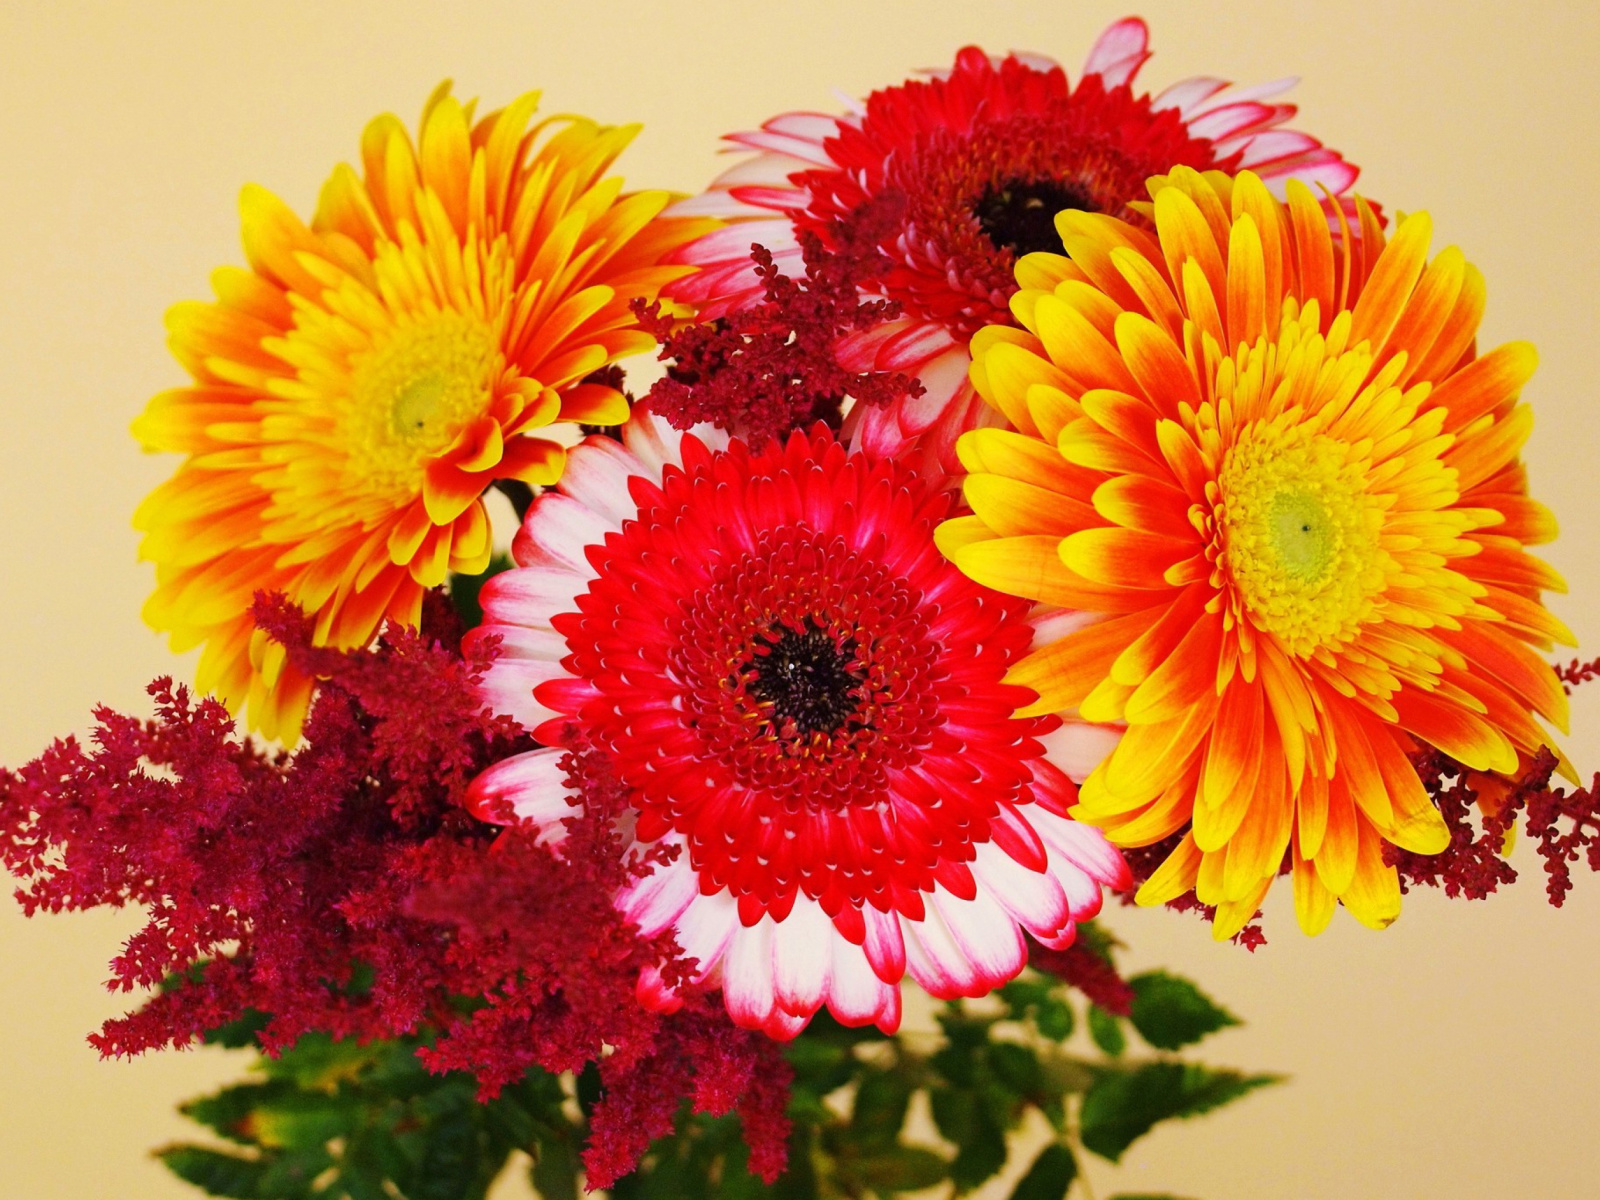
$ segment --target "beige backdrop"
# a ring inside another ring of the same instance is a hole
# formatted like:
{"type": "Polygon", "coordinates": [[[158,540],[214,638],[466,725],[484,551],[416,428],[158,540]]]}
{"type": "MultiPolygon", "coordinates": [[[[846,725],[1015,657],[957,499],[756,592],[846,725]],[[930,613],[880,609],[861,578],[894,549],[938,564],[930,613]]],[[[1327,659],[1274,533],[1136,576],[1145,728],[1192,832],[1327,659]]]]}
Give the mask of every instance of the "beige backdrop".
{"type": "MultiPolygon", "coordinates": [[[[143,683],[161,672],[187,673],[137,618],[152,575],[135,561],[129,512],[174,463],[139,455],[125,429],[147,395],[181,380],[163,347],[162,310],[173,301],[204,296],[211,267],[240,260],[235,198],[244,181],[266,184],[304,213],[333,163],[354,157],[362,123],[385,108],[411,121],[441,76],[494,108],[531,86],[545,89],[546,108],[647,125],[623,163],[631,182],[696,191],[713,173],[716,136],[792,108],[835,109],[834,88],[855,96],[949,60],[962,44],[1045,51],[1075,70],[1099,28],[1124,12],[1122,3],[487,3],[79,3],[9,0],[0,9],[0,563],[0,761],[19,765],[55,735],[83,728],[96,701],[144,712],[143,683]]],[[[1191,974],[1250,1022],[1205,1047],[1212,1061],[1291,1073],[1292,1085],[1150,1138],[1118,1170],[1092,1169],[1095,1192],[1162,1190],[1214,1200],[1394,1197],[1579,1199],[1600,1193],[1595,1099],[1600,1093],[1600,879],[1585,875],[1564,912],[1545,907],[1535,859],[1520,852],[1521,888],[1481,905],[1414,896],[1398,926],[1376,935],[1343,918],[1315,942],[1300,937],[1280,894],[1269,909],[1271,945],[1254,955],[1212,944],[1199,923],[1162,913],[1117,913],[1131,966],[1166,965],[1191,974]]],[[[1457,241],[1490,280],[1486,342],[1532,338],[1544,362],[1528,393],[1539,419],[1528,453],[1537,490],[1561,515],[1567,534],[1549,553],[1573,589],[1552,603],[1595,653],[1600,641],[1595,554],[1596,406],[1600,112],[1593,72],[1600,31],[1593,5],[1575,0],[1510,5],[1297,0],[1201,5],[1155,0],[1145,6],[1158,54],[1143,78],[1156,88],[1193,73],[1253,82],[1300,73],[1298,123],[1363,166],[1362,188],[1394,210],[1431,209],[1440,242],[1457,241]]],[[[187,1131],[173,1103],[233,1076],[242,1063],[217,1051],[98,1063],[83,1034],[129,1002],[99,987],[132,915],[21,919],[9,899],[0,903],[0,1200],[190,1197],[146,1153],[187,1131]]],[[[1571,747],[1580,763],[1600,767],[1600,686],[1578,702],[1571,747]]]]}

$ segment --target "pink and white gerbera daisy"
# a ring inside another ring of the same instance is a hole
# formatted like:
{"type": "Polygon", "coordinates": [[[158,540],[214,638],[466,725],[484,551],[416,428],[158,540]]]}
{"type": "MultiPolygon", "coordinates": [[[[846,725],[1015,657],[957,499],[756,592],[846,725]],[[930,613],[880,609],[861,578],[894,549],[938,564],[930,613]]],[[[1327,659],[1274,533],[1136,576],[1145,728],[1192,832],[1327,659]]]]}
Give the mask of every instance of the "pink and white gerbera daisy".
{"type": "Polygon", "coordinates": [[[753,242],[768,248],[784,274],[803,274],[799,233],[812,230],[829,246],[854,224],[892,231],[876,242],[893,267],[870,291],[900,302],[900,318],[843,338],[836,352],[846,369],[903,372],[921,379],[924,395],[852,413],[846,426],[853,445],[886,455],[917,435],[936,464],[955,472],[954,439],[984,419],[984,409],[967,379],[969,339],[984,324],[1013,324],[1008,305],[1029,252],[1063,250],[1052,219],[1063,208],[1103,212],[1144,224],[1146,219],[1128,205],[1147,198],[1145,181],[1178,165],[1228,171],[1250,168],[1279,195],[1290,177],[1338,195],[1354,183],[1357,169],[1307,134],[1282,128],[1296,107],[1273,101],[1294,84],[1292,78],[1241,90],[1212,77],[1188,78],[1154,97],[1133,91],[1134,78],[1150,55],[1145,22],[1131,17],[1108,27],[1093,47],[1075,87],[1058,64],[1036,54],[992,57],[971,46],[960,52],[951,71],[876,92],[843,117],[796,111],[726,140],[757,152],[721,175],[705,193],[674,206],[673,213],[711,215],[731,223],[677,250],[674,261],[702,268],[666,289],[671,298],[696,306],[703,320],[748,307],[763,295],[749,255],[753,242]]]}
{"type": "MultiPolygon", "coordinates": [[[[1001,679],[1034,642],[1039,625],[1080,622],[1076,613],[1033,617],[1027,605],[971,582],[942,557],[931,536],[953,501],[902,463],[850,454],[823,429],[754,451],[705,426],[681,435],[638,407],[617,441],[594,435],[572,451],[560,485],[535,500],[512,549],[519,567],[492,578],[483,589],[484,622],[469,638],[500,638],[500,653],[483,682],[485,698],[547,745],[490,767],[470,786],[468,806],[486,821],[533,820],[558,847],[573,809],[559,762],[574,735],[605,754],[632,794],[634,845],[676,847],[675,856],[620,893],[617,906],[648,935],[670,930],[695,969],[692,987],[720,988],[735,1022],[787,1039],[824,1004],[843,1023],[898,1027],[904,974],[939,998],[982,995],[1019,973],[1027,959],[1025,933],[1052,948],[1071,943],[1077,922],[1100,910],[1103,886],[1127,886],[1127,867],[1097,831],[1068,817],[1082,779],[1116,738],[1101,728],[1013,715],[1032,694],[1001,679]]],[[[682,1001],[653,969],[639,983],[645,1004],[668,1011],[682,1001]]]]}

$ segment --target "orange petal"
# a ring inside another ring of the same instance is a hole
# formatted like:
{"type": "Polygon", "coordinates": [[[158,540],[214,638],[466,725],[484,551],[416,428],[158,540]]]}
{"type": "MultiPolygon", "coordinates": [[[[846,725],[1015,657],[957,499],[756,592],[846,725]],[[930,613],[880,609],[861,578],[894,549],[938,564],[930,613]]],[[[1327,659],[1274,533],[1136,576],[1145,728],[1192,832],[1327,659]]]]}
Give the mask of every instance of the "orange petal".
{"type": "Polygon", "coordinates": [[[1409,215],[1400,225],[1394,237],[1380,253],[1356,303],[1352,316],[1351,345],[1364,340],[1370,343],[1376,359],[1380,357],[1391,332],[1400,321],[1424,268],[1432,234],[1432,223],[1427,213],[1420,212],[1409,215]]]}
{"type": "Polygon", "coordinates": [[[1164,573],[1168,567],[1189,556],[1193,549],[1192,542],[1121,527],[1082,529],[1060,541],[1060,558],[1069,569],[1085,578],[1108,586],[1157,590],[1167,588],[1164,573]]]}
{"type": "Polygon", "coordinates": [[[1039,703],[1020,710],[1022,715],[1059,711],[1077,706],[1108,674],[1117,655],[1157,619],[1161,609],[1150,610],[1100,621],[1035,650],[1011,666],[1004,679],[1008,683],[1031,688],[1041,696],[1039,703]]]}
{"type": "Polygon", "coordinates": [[[1415,688],[1406,687],[1392,698],[1402,728],[1448,754],[1464,765],[1476,770],[1513,774],[1517,768],[1516,751],[1505,735],[1459,705],[1441,701],[1415,688]]]}
{"type": "Polygon", "coordinates": [[[969,474],[963,481],[963,494],[976,515],[998,535],[1004,537],[1034,534],[1050,535],[1059,538],[1090,525],[1104,525],[1104,519],[1089,505],[1062,495],[1058,492],[995,474],[969,474]]]}
{"type": "Polygon", "coordinates": [[[1221,614],[1203,614],[1189,629],[1175,650],[1162,661],[1137,687],[1126,703],[1124,718],[1130,722],[1145,724],[1174,719],[1203,698],[1216,696],[1217,665],[1223,633],[1221,614]]]}
{"type": "Polygon", "coordinates": [[[1341,895],[1348,888],[1356,868],[1358,847],[1357,812],[1343,778],[1336,775],[1327,782],[1328,818],[1323,842],[1314,859],[1314,864],[1324,884],[1336,895],[1341,895]]]}
{"type": "Polygon", "coordinates": [[[1293,894],[1298,923],[1305,934],[1313,936],[1323,931],[1330,921],[1336,906],[1336,897],[1325,885],[1311,863],[1301,857],[1297,837],[1293,850],[1292,868],[1293,874],[1293,894]]]}
{"type": "Polygon", "coordinates": [[[1136,903],[1142,906],[1162,905],[1184,894],[1194,887],[1201,863],[1202,853],[1195,844],[1192,835],[1186,835],[1162,864],[1141,886],[1135,896],[1136,903]]]}
{"type": "Polygon", "coordinates": [[[1384,863],[1382,836],[1367,821],[1360,821],[1356,867],[1349,886],[1339,893],[1341,901],[1356,919],[1374,929],[1384,929],[1399,917],[1401,906],[1401,896],[1396,869],[1384,863]]]}

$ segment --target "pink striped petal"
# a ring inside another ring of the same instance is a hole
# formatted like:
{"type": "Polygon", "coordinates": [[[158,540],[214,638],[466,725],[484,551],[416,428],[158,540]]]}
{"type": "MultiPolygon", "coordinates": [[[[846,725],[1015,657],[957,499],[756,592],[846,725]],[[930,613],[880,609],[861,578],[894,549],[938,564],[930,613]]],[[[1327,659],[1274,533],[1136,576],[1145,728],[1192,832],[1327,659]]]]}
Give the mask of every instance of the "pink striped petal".
{"type": "Polygon", "coordinates": [[[649,475],[648,468],[612,437],[592,436],[569,452],[565,469],[558,485],[560,491],[600,515],[620,529],[622,522],[637,516],[638,509],[629,497],[627,481],[631,475],[649,475]]]}
{"type": "Polygon", "coordinates": [[[975,996],[985,994],[1014,977],[1026,963],[1026,946],[1018,927],[994,896],[980,888],[972,900],[962,900],[940,887],[930,894],[930,909],[937,911],[954,942],[967,959],[975,996]]]}
{"type": "Polygon", "coordinates": [[[727,1010],[736,1024],[748,1029],[762,1029],[776,1005],[773,968],[773,922],[769,916],[764,916],[754,925],[748,927],[735,923],[722,965],[722,989],[727,1010]]]}
{"type": "Polygon", "coordinates": [[[1084,823],[1055,815],[1037,806],[1023,807],[1022,812],[1047,844],[1095,882],[1120,890],[1130,885],[1131,877],[1128,867],[1121,855],[1106,839],[1101,831],[1084,823]]]}
{"type": "Polygon", "coordinates": [[[714,984],[720,976],[724,957],[738,923],[737,904],[728,892],[720,891],[709,895],[697,894],[679,918],[673,932],[684,958],[698,964],[693,980],[697,985],[714,984]]]}
{"type": "Polygon", "coordinates": [[[758,150],[767,151],[792,157],[814,166],[832,166],[832,160],[819,143],[805,138],[792,136],[764,129],[757,131],[749,131],[728,135],[726,140],[758,150]]]}
{"type": "Polygon", "coordinates": [[[1176,109],[1181,117],[1187,118],[1204,101],[1229,87],[1229,81],[1211,77],[1191,77],[1167,88],[1152,101],[1153,111],[1176,109]]]}
{"type": "Polygon", "coordinates": [[[522,527],[513,539],[512,553],[519,566],[547,568],[554,566],[580,575],[588,581],[597,575],[586,557],[587,546],[602,542],[606,533],[618,531],[618,526],[579,502],[558,492],[547,492],[537,497],[529,508],[522,527]]]}
{"type": "Polygon", "coordinates": [[[1297,131],[1280,129],[1262,132],[1245,140],[1240,166],[1254,168],[1258,166],[1317,149],[1320,143],[1308,135],[1297,131]]]}
{"type": "MultiPolygon", "coordinates": [[[[493,625],[516,625],[532,628],[549,628],[549,618],[557,613],[573,611],[577,595],[587,589],[590,580],[567,569],[514,568],[493,576],[484,583],[479,595],[484,614],[483,628],[493,625]]],[[[481,638],[475,629],[467,634],[468,639],[481,638]]]]}
{"type": "Polygon", "coordinates": [[[863,908],[862,913],[865,930],[865,936],[862,948],[875,973],[884,982],[891,985],[898,984],[906,971],[906,951],[899,919],[893,912],[881,912],[869,906],[863,908]]]}
{"type": "Polygon", "coordinates": [[[683,914],[698,892],[698,874],[692,867],[686,845],[682,846],[678,855],[672,862],[654,868],[649,875],[637,880],[618,895],[615,903],[620,913],[637,925],[642,936],[652,937],[671,927],[683,914]]]}
{"type": "Polygon", "coordinates": [[[1149,31],[1144,21],[1135,17],[1129,17],[1115,23],[1102,32],[1089,53],[1082,71],[1082,75],[1100,75],[1108,89],[1128,82],[1148,55],[1149,31]]]}
{"type": "Polygon", "coordinates": [[[579,813],[559,763],[566,752],[558,748],[542,748],[496,762],[476,777],[469,785],[463,802],[468,811],[483,821],[500,824],[509,823],[512,817],[533,821],[539,828],[541,842],[556,845],[567,836],[562,820],[579,813]]]}
{"type": "Polygon", "coordinates": [[[823,141],[838,136],[838,117],[814,112],[791,112],[774,117],[763,125],[764,130],[805,140],[820,145],[823,141]]]}
{"type": "Polygon", "coordinates": [[[1231,103],[1217,107],[1202,115],[1186,121],[1190,136],[1220,140],[1243,130],[1258,126],[1278,115],[1275,107],[1254,102],[1231,103]]]}
{"type": "Polygon", "coordinates": [[[549,680],[568,675],[558,662],[545,659],[498,658],[485,672],[479,686],[480,698],[493,712],[509,716],[530,731],[557,715],[538,701],[533,690],[549,680]]]}
{"type": "Polygon", "coordinates": [[[886,1032],[893,1032],[898,1024],[898,989],[882,981],[874,971],[861,947],[855,946],[835,931],[831,937],[831,977],[827,995],[829,1011],[843,1024],[855,1027],[875,1022],[886,1032]]]}
{"type": "Polygon", "coordinates": [[[1007,855],[991,842],[977,845],[972,870],[981,887],[987,890],[1016,921],[1037,937],[1046,938],[1057,936],[1073,918],[1066,894],[1058,880],[1048,872],[1031,870],[1007,855]]]}
{"type": "Polygon", "coordinates": [[[773,983],[778,1005],[791,1014],[808,1017],[816,1011],[829,989],[831,956],[829,945],[839,937],[830,920],[815,900],[802,895],[797,898],[789,914],[775,925],[772,937],[773,965],[773,983]]]}
{"type": "Polygon", "coordinates": [[[1122,727],[1092,724],[1074,720],[1066,720],[1061,727],[1037,738],[1045,747],[1047,759],[1075,782],[1081,784],[1117,745],[1123,733],[1122,727]]]}

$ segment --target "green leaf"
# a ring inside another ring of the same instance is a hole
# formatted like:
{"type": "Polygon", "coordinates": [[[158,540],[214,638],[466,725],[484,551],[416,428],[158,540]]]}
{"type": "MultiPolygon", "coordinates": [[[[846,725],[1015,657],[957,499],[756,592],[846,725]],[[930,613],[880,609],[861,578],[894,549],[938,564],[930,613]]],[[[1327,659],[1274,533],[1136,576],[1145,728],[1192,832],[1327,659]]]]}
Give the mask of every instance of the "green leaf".
{"type": "Polygon", "coordinates": [[[286,1093],[283,1085],[275,1083],[250,1083],[227,1087],[216,1093],[186,1102],[180,1106],[180,1112],[222,1136],[243,1145],[255,1142],[250,1118],[259,1106],[281,1097],[286,1093]]]}
{"type": "Polygon", "coordinates": [[[302,1037],[291,1047],[276,1058],[264,1058],[259,1065],[268,1078],[290,1080],[299,1088],[311,1090],[330,1090],[341,1081],[354,1078],[388,1048],[388,1043],[374,1043],[365,1047],[354,1039],[336,1040],[324,1034],[312,1033],[302,1037]]]}
{"type": "Polygon", "coordinates": [[[1126,1047],[1126,1037],[1119,1018],[1096,1005],[1091,1005],[1088,1012],[1088,1025],[1091,1036],[1096,1045],[1107,1054],[1114,1057],[1121,1055],[1126,1047]]]}
{"type": "Polygon", "coordinates": [[[323,1147],[314,1147],[303,1150],[283,1153],[266,1158],[267,1168],[260,1181],[261,1194],[283,1200],[298,1200],[312,1197],[311,1185],[335,1160],[323,1147]]]}
{"type": "Polygon", "coordinates": [[[873,1147],[894,1144],[904,1123],[912,1091],[911,1084],[903,1077],[889,1072],[876,1072],[865,1077],[857,1090],[852,1110],[851,1127],[855,1140],[864,1146],[873,1147]]]}
{"type": "Polygon", "coordinates": [[[1185,1198],[1165,1193],[1119,1193],[1108,1198],[1108,1200],[1187,1200],[1185,1198]]]}
{"type": "Polygon", "coordinates": [[[1011,1193],[1010,1200],[1063,1200],[1078,1172],[1076,1161],[1071,1152],[1066,1146],[1057,1143],[1045,1147],[1030,1166],[1011,1193]]]}
{"type": "Polygon", "coordinates": [[[266,1194],[259,1189],[268,1164],[259,1158],[248,1158],[195,1146],[179,1145],[158,1150],[155,1155],[178,1177],[211,1195],[246,1200],[261,1200],[266,1194]]]}
{"type": "Polygon", "coordinates": [[[930,1107],[936,1128],[944,1139],[958,1146],[963,1145],[974,1136],[977,1117],[977,1098],[972,1092],[945,1087],[938,1087],[930,1091],[930,1107]]]}
{"type": "Polygon", "coordinates": [[[997,1173],[1004,1164],[1007,1153],[1003,1131],[990,1110],[981,1105],[975,1105],[970,1136],[958,1144],[957,1154],[949,1166],[949,1175],[958,1192],[970,1191],[997,1173]]]}
{"type": "Polygon", "coordinates": [[[1158,1049],[1174,1050],[1192,1044],[1225,1027],[1241,1024],[1237,1018],[1214,1002],[1189,981],[1160,971],[1140,975],[1128,980],[1135,994],[1128,1017],[1145,1041],[1158,1049]]]}
{"type": "Polygon", "coordinates": [[[563,1137],[541,1136],[537,1144],[534,1162],[530,1172],[531,1181],[542,1200],[578,1200],[578,1160],[571,1142],[563,1137]]]}
{"type": "Polygon", "coordinates": [[[291,1092],[256,1106],[249,1119],[249,1134],[263,1146],[297,1148],[319,1146],[348,1132],[355,1120],[357,1104],[351,1100],[314,1093],[291,1092]]]}
{"type": "Polygon", "coordinates": [[[855,1166],[861,1180],[869,1186],[881,1192],[913,1191],[933,1186],[948,1177],[949,1165],[943,1157],[932,1151],[921,1147],[901,1145],[881,1151],[860,1159],[855,1166]]]}
{"type": "Polygon", "coordinates": [[[425,1152],[406,1193],[409,1200],[472,1200],[483,1195],[504,1161],[506,1151],[497,1157],[485,1155],[474,1113],[467,1111],[433,1122],[429,1127],[425,1152]]]}
{"type": "Polygon", "coordinates": [[[1075,1022],[1073,1011],[1070,1005],[1061,999],[1052,996],[1041,1002],[1035,1012],[1034,1023],[1041,1034],[1051,1040],[1059,1043],[1069,1037],[1073,1031],[1075,1022]]]}
{"type": "Polygon", "coordinates": [[[1037,1054],[1025,1046],[1013,1042],[997,1041],[988,1046],[989,1063],[995,1077],[1007,1088],[1020,1096],[1031,1097],[1038,1095],[1043,1086],[1043,1074],[1037,1054]]]}
{"type": "Polygon", "coordinates": [[[860,1066],[851,1051],[849,1045],[830,1038],[812,1038],[808,1031],[793,1040],[786,1049],[785,1054],[795,1072],[795,1088],[808,1093],[819,1099],[850,1081],[860,1066]]]}
{"type": "Polygon", "coordinates": [[[1156,1061],[1131,1070],[1105,1071],[1086,1092],[1080,1114],[1080,1135],[1085,1148],[1116,1162],[1131,1144],[1146,1133],[1160,1120],[1196,1115],[1217,1108],[1257,1088],[1277,1082],[1280,1077],[1268,1075],[1247,1076],[1234,1071],[1214,1071],[1197,1065],[1156,1061]]]}

